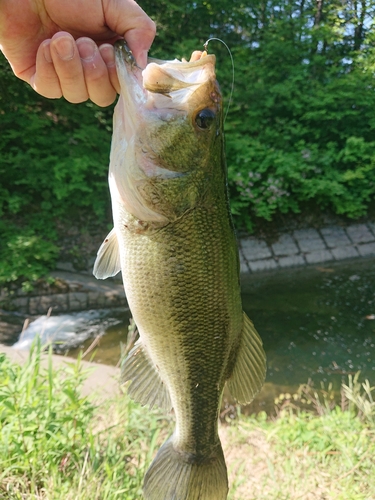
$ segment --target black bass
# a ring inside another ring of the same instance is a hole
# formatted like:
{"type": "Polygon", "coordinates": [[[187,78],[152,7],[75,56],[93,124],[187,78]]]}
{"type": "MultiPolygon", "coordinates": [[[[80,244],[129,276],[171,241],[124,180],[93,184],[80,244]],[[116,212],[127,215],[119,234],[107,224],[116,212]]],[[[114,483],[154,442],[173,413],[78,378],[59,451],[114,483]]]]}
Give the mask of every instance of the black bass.
{"type": "Polygon", "coordinates": [[[142,404],[157,405],[167,410],[174,409],[176,424],[174,433],[161,448],[146,474],[143,488],[145,500],[226,500],[228,492],[227,471],[218,432],[218,419],[222,394],[226,382],[233,397],[240,403],[249,403],[262,386],[265,375],[265,356],[260,338],[242,309],[240,293],[238,251],[228,203],[221,95],[215,76],[215,56],[195,52],[190,62],[152,60],[143,71],[138,67],[124,41],[116,43],[116,65],[122,92],[115,110],[109,176],[114,222],[114,227],[99,250],[93,273],[99,278],[113,276],[121,270],[128,302],[141,337],[123,364],[123,380],[132,380],[128,390],[131,397],[142,404]]]}

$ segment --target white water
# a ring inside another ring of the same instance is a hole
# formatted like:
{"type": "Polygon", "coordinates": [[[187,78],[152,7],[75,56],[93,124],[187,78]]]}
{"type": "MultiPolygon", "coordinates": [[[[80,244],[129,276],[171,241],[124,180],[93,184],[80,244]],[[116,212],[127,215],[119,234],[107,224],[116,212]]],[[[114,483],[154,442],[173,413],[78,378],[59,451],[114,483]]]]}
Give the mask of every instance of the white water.
{"type": "Polygon", "coordinates": [[[93,310],[55,316],[42,316],[31,323],[20,335],[19,340],[11,347],[21,350],[29,350],[37,334],[41,339],[42,345],[53,343],[54,347],[63,346],[64,350],[77,347],[83,343],[86,339],[103,335],[108,327],[119,323],[119,320],[110,316],[112,311],[108,309],[103,310],[93,310]]]}

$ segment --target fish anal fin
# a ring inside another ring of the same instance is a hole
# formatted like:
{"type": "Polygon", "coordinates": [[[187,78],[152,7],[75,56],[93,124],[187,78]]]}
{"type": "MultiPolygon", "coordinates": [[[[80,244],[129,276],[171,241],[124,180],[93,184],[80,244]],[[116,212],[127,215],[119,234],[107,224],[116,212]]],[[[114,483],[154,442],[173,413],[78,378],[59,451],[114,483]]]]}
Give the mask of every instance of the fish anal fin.
{"type": "Polygon", "coordinates": [[[123,362],[121,368],[121,384],[131,380],[131,383],[127,390],[128,393],[131,398],[142,405],[149,405],[150,407],[157,406],[165,410],[170,411],[172,406],[168,390],[161,378],[159,373],[150,359],[140,341],[138,341],[123,362]]]}
{"type": "Polygon", "coordinates": [[[98,279],[105,279],[114,276],[120,272],[121,268],[119,249],[117,237],[115,230],[116,229],[112,229],[98,250],[97,257],[94,264],[93,275],[98,279]]]}
{"type": "Polygon", "coordinates": [[[243,325],[242,336],[235,363],[231,376],[227,382],[228,389],[236,401],[241,404],[247,404],[252,401],[263,385],[266,373],[266,358],[260,337],[251,321],[245,313],[243,313],[243,325]]]}
{"type": "Polygon", "coordinates": [[[226,500],[228,492],[227,472],[223,453],[220,442],[208,458],[197,457],[190,453],[178,452],[173,448],[173,435],[160,449],[145,476],[143,490],[145,500],[226,500]]]}

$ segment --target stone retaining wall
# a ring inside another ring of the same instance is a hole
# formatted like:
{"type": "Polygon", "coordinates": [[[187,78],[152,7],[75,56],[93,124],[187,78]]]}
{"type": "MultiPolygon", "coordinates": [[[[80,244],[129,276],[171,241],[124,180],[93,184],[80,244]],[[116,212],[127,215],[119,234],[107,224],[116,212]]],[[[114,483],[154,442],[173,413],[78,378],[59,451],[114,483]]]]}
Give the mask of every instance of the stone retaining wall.
{"type": "Polygon", "coordinates": [[[1,291],[0,299],[5,309],[15,310],[20,313],[31,315],[39,315],[46,314],[50,307],[56,313],[79,311],[88,309],[107,308],[121,306],[127,306],[123,285],[113,280],[109,280],[105,282],[97,280],[92,276],[86,274],[72,273],[58,270],[51,273],[52,277],[57,278],[66,284],[66,289],[65,293],[37,294],[34,292],[26,293],[20,290],[15,291],[11,296],[9,292],[1,291]]]}
{"type": "MultiPolygon", "coordinates": [[[[375,256],[375,222],[369,222],[361,224],[354,224],[345,228],[338,226],[324,227],[318,230],[312,228],[296,230],[281,235],[278,240],[271,244],[267,244],[265,240],[252,237],[242,238],[239,242],[241,273],[256,272],[294,266],[314,265],[332,261],[339,261],[349,258],[375,256]]],[[[59,269],[51,274],[53,278],[58,278],[64,285],[64,293],[25,293],[20,290],[16,290],[11,293],[2,290],[0,294],[0,307],[20,313],[32,316],[46,314],[50,307],[55,313],[122,306],[128,306],[120,278],[103,280],[96,280],[92,275],[91,269],[78,273],[74,269],[71,263],[59,263],[59,269]]]]}
{"type": "Polygon", "coordinates": [[[240,240],[240,260],[242,273],[255,272],[297,266],[320,264],[332,261],[339,261],[350,258],[375,256],[375,222],[370,222],[361,224],[354,224],[345,228],[338,226],[330,226],[319,229],[310,228],[297,230],[281,235],[275,243],[268,245],[265,240],[257,239],[253,237],[244,238],[240,240]]]}

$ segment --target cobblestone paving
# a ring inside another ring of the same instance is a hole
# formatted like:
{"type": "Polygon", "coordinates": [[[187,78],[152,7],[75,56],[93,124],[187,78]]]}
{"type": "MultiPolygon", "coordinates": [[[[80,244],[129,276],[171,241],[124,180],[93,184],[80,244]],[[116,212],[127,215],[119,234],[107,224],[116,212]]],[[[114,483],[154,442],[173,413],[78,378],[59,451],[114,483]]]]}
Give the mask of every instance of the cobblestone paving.
{"type": "Polygon", "coordinates": [[[371,256],[375,255],[375,222],[359,224],[354,224],[344,228],[338,226],[324,227],[318,230],[312,228],[297,230],[280,236],[278,240],[269,246],[264,240],[253,237],[247,237],[240,240],[240,257],[241,273],[255,272],[273,269],[312,264],[318,264],[350,258],[371,256]]]}

